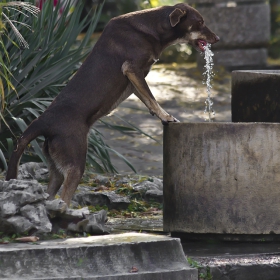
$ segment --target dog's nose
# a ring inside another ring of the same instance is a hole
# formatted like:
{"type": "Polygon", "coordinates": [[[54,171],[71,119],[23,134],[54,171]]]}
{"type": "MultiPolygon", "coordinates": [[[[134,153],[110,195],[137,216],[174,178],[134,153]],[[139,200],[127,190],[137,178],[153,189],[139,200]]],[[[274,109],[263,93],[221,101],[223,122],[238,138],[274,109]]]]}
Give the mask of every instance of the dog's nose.
{"type": "Polygon", "coordinates": [[[215,43],[219,41],[220,39],[220,37],[216,35],[215,38],[215,43]]]}

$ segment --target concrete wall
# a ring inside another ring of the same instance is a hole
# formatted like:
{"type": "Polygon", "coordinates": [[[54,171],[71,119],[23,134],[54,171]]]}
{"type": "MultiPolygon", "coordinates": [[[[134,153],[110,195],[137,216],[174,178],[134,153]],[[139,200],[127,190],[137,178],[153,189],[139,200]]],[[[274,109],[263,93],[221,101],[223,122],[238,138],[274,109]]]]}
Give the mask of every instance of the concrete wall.
{"type": "Polygon", "coordinates": [[[164,230],[170,232],[231,234],[263,234],[280,233],[280,124],[246,123],[174,123],[164,126],[164,230]]]}
{"type": "Polygon", "coordinates": [[[246,71],[233,71],[232,74],[232,122],[275,122],[280,123],[280,70],[248,70],[246,71]]]}
{"type": "MultiPolygon", "coordinates": [[[[261,67],[266,65],[267,55],[267,50],[266,48],[270,39],[270,7],[268,3],[264,1],[251,1],[239,0],[235,1],[221,0],[192,0],[188,3],[193,3],[196,5],[196,9],[201,13],[205,20],[206,25],[216,33],[220,38],[220,42],[214,45],[213,44],[214,56],[214,64],[218,65],[222,65],[229,68],[248,67],[261,67]]],[[[198,63],[204,65],[202,57],[198,55],[198,63]]]]}

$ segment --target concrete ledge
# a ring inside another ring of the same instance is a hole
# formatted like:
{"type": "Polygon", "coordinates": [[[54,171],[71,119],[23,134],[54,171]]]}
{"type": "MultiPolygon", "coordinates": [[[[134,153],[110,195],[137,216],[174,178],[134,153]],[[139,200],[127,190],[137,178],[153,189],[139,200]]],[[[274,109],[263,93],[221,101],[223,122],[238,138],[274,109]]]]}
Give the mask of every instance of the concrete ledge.
{"type": "Polygon", "coordinates": [[[189,267],[179,239],[175,239],[163,236],[133,233],[111,235],[94,237],[69,239],[62,241],[56,241],[40,242],[36,245],[30,244],[14,244],[0,245],[0,279],[102,279],[107,280],[137,279],[142,280],[177,279],[182,280],[189,279],[198,280],[198,275],[197,270],[189,267]],[[134,266],[138,271],[132,272],[134,266]]]}
{"type": "Polygon", "coordinates": [[[279,191],[280,179],[280,124],[256,123],[173,123],[164,128],[164,194],[163,227],[164,231],[171,232],[201,233],[206,234],[280,234],[280,213],[279,209],[280,195],[279,191]]]}

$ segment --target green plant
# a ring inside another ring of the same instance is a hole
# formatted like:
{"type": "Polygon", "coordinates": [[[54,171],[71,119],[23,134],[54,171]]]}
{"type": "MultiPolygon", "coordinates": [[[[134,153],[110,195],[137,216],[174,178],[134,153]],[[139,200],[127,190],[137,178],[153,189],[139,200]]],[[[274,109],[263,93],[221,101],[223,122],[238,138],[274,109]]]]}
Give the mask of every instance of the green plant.
{"type": "Polygon", "coordinates": [[[198,270],[198,275],[200,280],[204,279],[208,280],[212,280],[213,278],[210,271],[210,267],[208,266],[206,266],[206,268],[190,257],[187,257],[187,260],[190,266],[190,267],[199,269],[198,270]]]}
{"type": "MultiPolygon", "coordinates": [[[[1,168],[7,168],[6,160],[10,157],[17,137],[24,131],[29,123],[40,115],[49,105],[55,97],[67,83],[79,68],[83,60],[89,53],[91,49],[89,46],[90,38],[97,24],[102,8],[101,4],[90,17],[81,18],[83,7],[83,1],[78,1],[73,9],[70,0],[66,0],[64,6],[58,5],[54,8],[51,0],[46,2],[37,18],[26,17],[21,11],[11,10],[9,15],[21,23],[16,27],[29,45],[28,49],[20,49],[14,42],[16,37],[12,29],[7,27],[8,36],[2,37],[4,50],[9,53],[9,57],[3,56],[3,65],[7,65],[9,70],[12,74],[11,87],[7,81],[3,83],[4,94],[3,103],[3,110],[1,116],[0,153],[0,164],[1,168]],[[87,32],[83,36],[79,35],[86,28],[87,32]]],[[[91,165],[96,172],[118,172],[111,162],[110,154],[113,153],[126,162],[131,169],[136,172],[132,165],[120,154],[105,143],[100,132],[92,127],[89,134],[87,163],[91,165]]],[[[22,162],[33,161],[45,161],[40,147],[44,141],[42,137],[32,141],[22,158],[22,162]]],[[[125,133],[143,133],[141,130],[124,120],[125,126],[115,126],[101,119],[102,124],[125,133]]]]}
{"type": "Polygon", "coordinates": [[[97,212],[103,210],[104,210],[108,211],[108,207],[105,205],[102,206],[98,205],[92,205],[88,206],[88,208],[92,213],[97,212]]]}
{"type": "Polygon", "coordinates": [[[10,11],[14,11],[21,14],[25,17],[29,17],[29,15],[37,16],[39,9],[35,6],[31,4],[18,1],[12,1],[8,2],[4,0],[0,5],[0,50],[2,55],[0,57],[0,112],[0,116],[4,122],[5,121],[2,115],[2,113],[5,107],[5,101],[4,82],[9,90],[12,90],[16,91],[11,81],[13,75],[12,74],[10,68],[10,57],[3,40],[6,37],[9,42],[13,44],[19,48],[26,48],[30,47],[15,25],[22,25],[26,28],[30,28],[30,26],[16,20],[15,13],[10,11]],[[9,35],[8,28],[10,28],[12,32],[16,39],[16,41],[11,39],[9,35]]]}
{"type": "Polygon", "coordinates": [[[136,199],[132,199],[131,202],[128,207],[128,211],[131,212],[142,212],[147,211],[148,204],[147,202],[138,200],[135,198],[136,199]]]}
{"type": "Polygon", "coordinates": [[[201,266],[198,262],[194,260],[190,257],[187,257],[187,260],[189,264],[192,268],[203,268],[203,266],[201,266]]]}
{"type": "MultiPolygon", "coordinates": [[[[7,29],[8,35],[3,38],[3,45],[9,54],[9,61],[7,57],[3,57],[3,64],[8,65],[12,76],[12,84],[14,88],[9,87],[8,83],[4,83],[5,102],[2,117],[2,121],[0,141],[0,156],[3,167],[7,167],[5,160],[10,157],[13,147],[15,136],[19,136],[31,121],[42,113],[67,82],[70,77],[77,71],[81,62],[90,51],[86,47],[92,33],[97,23],[101,8],[97,11],[96,16],[90,20],[90,25],[88,27],[88,31],[82,40],[78,41],[77,38],[82,30],[89,22],[87,18],[80,20],[80,16],[82,9],[82,3],[76,6],[72,13],[70,1],[67,1],[62,13],[60,4],[54,10],[52,1],[47,1],[37,19],[27,17],[22,13],[16,10],[11,10],[9,16],[21,23],[17,27],[18,30],[29,44],[29,48],[22,50],[16,45],[12,43],[17,39],[12,28],[7,29]],[[28,25],[32,31],[26,28],[24,28],[28,25]]],[[[23,161],[34,160],[32,161],[44,160],[39,144],[44,139],[42,139],[32,141],[29,151],[23,155],[23,161]]]]}
{"type": "Polygon", "coordinates": [[[199,275],[199,279],[212,280],[213,278],[212,274],[211,276],[210,267],[208,266],[207,265],[206,269],[202,269],[205,271],[201,272],[200,270],[199,275]]]}
{"type": "Polygon", "coordinates": [[[270,9],[271,13],[270,14],[271,32],[271,36],[268,48],[268,53],[271,58],[276,59],[280,57],[280,9],[280,5],[278,0],[271,0],[269,1],[270,5],[270,9]]]}

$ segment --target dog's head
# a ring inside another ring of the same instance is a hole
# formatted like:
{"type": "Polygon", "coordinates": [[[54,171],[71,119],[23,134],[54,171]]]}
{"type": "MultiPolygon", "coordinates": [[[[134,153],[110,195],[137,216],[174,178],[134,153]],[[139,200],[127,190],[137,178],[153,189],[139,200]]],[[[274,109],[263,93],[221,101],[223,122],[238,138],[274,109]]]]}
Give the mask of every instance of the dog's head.
{"type": "Polygon", "coordinates": [[[186,4],[182,3],[174,6],[173,11],[169,14],[169,18],[171,26],[176,33],[178,39],[177,42],[182,43],[186,43],[192,45],[196,50],[204,52],[205,50],[206,43],[213,44],[219,41],[219,37],[210,30],[205,24],[203,18],[199,12],[186,4]]]}

